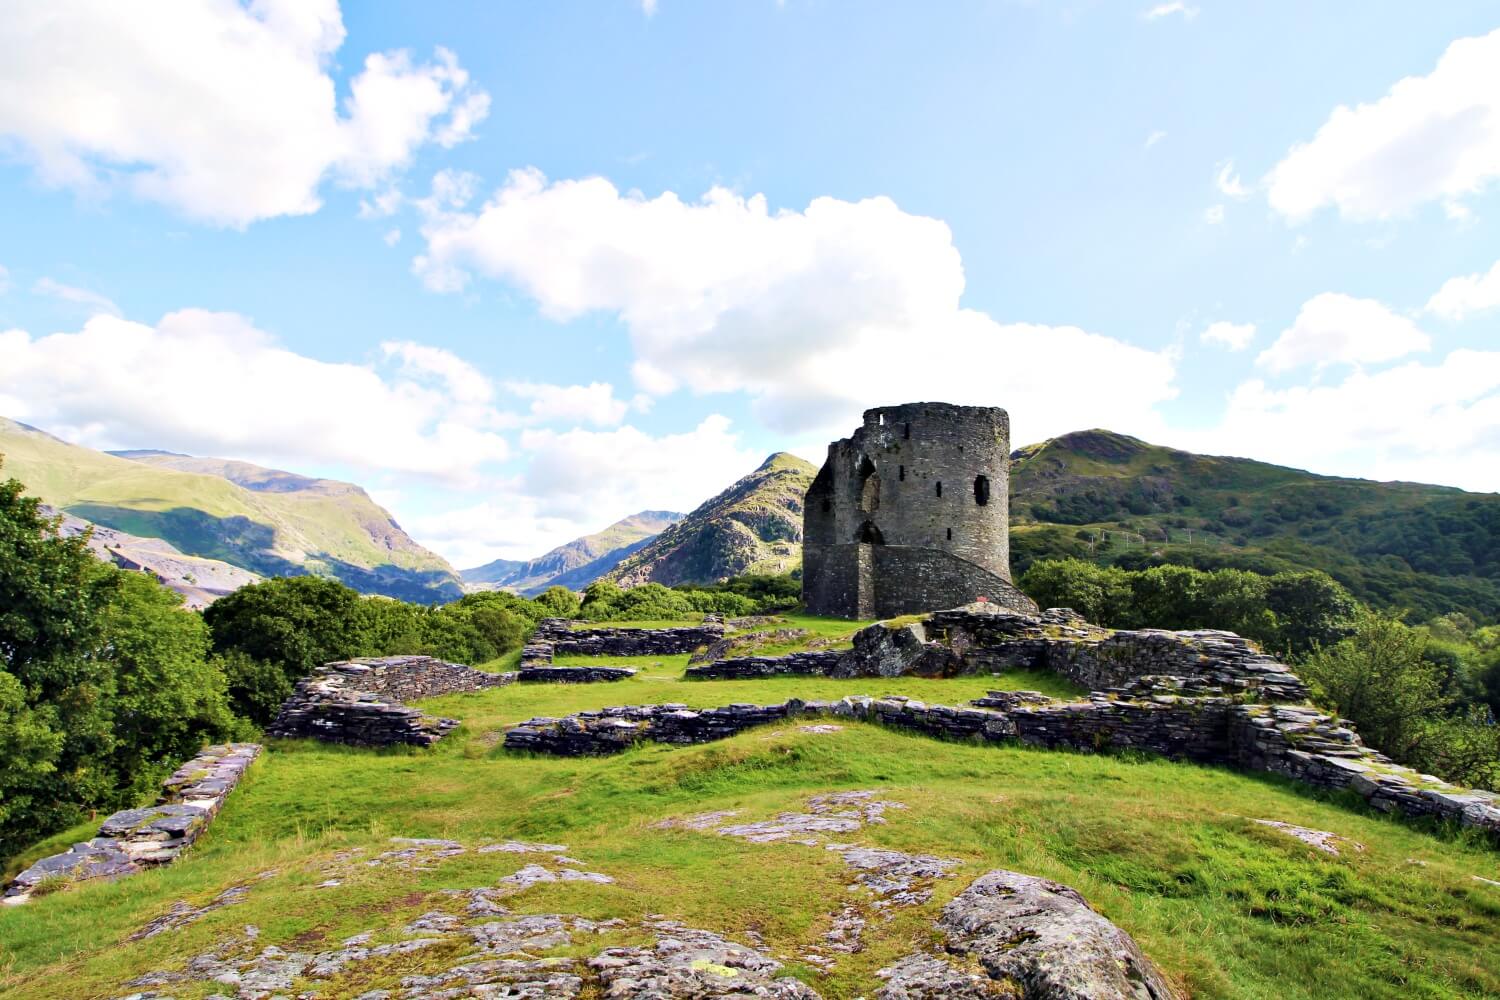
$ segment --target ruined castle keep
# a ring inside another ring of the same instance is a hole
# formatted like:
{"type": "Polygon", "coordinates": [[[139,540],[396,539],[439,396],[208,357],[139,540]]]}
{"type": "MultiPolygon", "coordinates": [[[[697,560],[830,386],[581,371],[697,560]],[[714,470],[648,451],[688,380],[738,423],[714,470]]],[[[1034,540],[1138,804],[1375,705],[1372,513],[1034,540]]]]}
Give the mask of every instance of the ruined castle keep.
{"type": "Polygon", "coordinates": [[[849,437],[829,444],[828,457],[807,493],[804,512],[803,597],[809,613],[849,618],[889,617],[961,606],[982,599],[1025,613],[1036,614],[1037,606],[1010,582],[1008,513],[1009,421],[1005,409],[923,402],[866,410],[862,426],[849,437]]]}

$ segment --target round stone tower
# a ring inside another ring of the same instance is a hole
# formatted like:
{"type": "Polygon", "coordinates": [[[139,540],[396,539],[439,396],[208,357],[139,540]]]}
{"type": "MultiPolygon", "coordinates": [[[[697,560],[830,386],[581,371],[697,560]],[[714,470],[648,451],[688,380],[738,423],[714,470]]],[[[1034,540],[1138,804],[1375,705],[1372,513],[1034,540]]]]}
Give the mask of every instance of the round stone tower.
{"type": "Polygon", "coordinates": [[[984,599],[1034,614],[1036,607],[1010,583],[1008,529],[1009,420],[1004,409],[935,403],[914,403],[866,410],[862,426],[851,437],[830,443],[827,460],[807,493],[804,518],[804,599],[810,612],[848,617],[884,617],[956,606],[984,599]]]}

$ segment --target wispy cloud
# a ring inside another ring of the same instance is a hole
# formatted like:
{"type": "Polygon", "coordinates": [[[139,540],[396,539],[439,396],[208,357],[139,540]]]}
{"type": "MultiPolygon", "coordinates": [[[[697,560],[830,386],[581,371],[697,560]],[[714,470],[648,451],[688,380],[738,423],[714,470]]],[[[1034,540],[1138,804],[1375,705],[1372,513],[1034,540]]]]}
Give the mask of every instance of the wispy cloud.
{"type": "Polygon", "coordinates": [[[1174,15],[1179,15],[1186,20],[1193,20],[1199,12],[1199,8],[1190,5],[1180,0],[1169,0],[1171,1],[1158,4],[1144,11],[1142,15],[1146,20],[1155,20],[1174,15]]]}
{"type": "Polygon", "coordinates": [[[1144,143],[1144,148],[1149,149],[1167,137],[1167,132],[1162,130],[1155,130],[1148,135],[1144,143]]]}
{"type": "Polygon", "coordinates": [[[1249,196],[1250,191],[1243,183],[1239,175],[1234,170],[1233,160],[1227,160],[1220,164],[1215,179],[1216,186],[1219,191],[1229,197],[1242,200],[1249,196]]]}
{"type": "Polygon", "coordinates": [[[75,304],[85,307],[91,315],[106,314],[119,317],[123,311],[109,298],[93,291],[64,284],[47,277],[42,277],[31,286],[33,293],[75,304]]]}

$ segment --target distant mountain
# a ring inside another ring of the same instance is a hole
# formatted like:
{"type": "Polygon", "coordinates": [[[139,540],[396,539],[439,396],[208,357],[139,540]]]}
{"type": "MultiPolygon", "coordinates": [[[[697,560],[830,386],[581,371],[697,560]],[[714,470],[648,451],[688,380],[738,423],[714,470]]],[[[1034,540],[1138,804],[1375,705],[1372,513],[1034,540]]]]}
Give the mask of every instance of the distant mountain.
{"type": "Polygon", "coordinates": [[[623,559],[642,548],[662,531],[682,519],[683,514],[667,511],[642,511],[615,523],[597,533],[579,538],[556,548],[539,558],[527,561],[497,560],[480,567],[462,571],[461,576],[468,589],[504,589],[527,595],[539,593],[551,586],[559,585],[578,590],[614,569],[623,559]]]}
{"type": "Polygon", "coordinates": [[[714,582],[745,573],[783,573],[801,566],[803,498],[817,471],[811,464],[789,453],[775,453],[753,472],[673,525],[624,560],[606,577],[628,587],[654,581],[665,585],[714,582]]]}
{"type": "Polygon", "coordinates": [[[66,513],[138,538],[164,540],[183,555],[218,560],[262,576],[309,573],[336,578],[360,591],[425,602],[452,599],[462,594],[457,575],[445,560],[417,544],[358,485],[315,479],[245,463],[151,451],[112,455],[68,443],[27,425],[0,417],[0,477],[21,479],[31,493],[66,513]]]}
{"type": "Polygon", "coordinates": [[[1500,617],[1500,494],[1476,494],[1441,486],[1332,477],[1246,459],[1206,456],[1163,447],[1102,429],[1069,434],[1015,451],[1011,467],[1012,564],[1017,574],[1038,557],[1074,556],[1133,567],[1169,562],[1209,568],[1234,567],[1266,572],[1300,568],[1324,569],[1364,600],[1382,608],[1411,611],[1418,619],[1457,610],[1490,622],[1500,617]]]}
{"type": "Polygon", "coordinates": [[[241,587],[261,581],[260,575],[222,561],[185,555],[168,542],[158,538],[144,538],[92,523],[43,504],[42,511],[47,517],[61,517],[60,534],[64,537],[74,537],[92,529],[88,544],[96,556],[123,569],[151,574],[167,587],[181,594],[187,607],[201,609],[216,599],[241,587]]]}

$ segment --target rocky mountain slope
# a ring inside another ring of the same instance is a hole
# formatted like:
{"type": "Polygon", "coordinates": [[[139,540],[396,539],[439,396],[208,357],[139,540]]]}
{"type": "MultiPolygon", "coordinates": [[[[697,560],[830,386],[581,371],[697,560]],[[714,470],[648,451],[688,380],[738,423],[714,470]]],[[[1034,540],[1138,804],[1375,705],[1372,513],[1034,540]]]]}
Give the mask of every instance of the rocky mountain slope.
{"type": "Polygon", "coordinates": [[[1154,445],[1110,431],[1090,430],[1066,435],[1015,451],[1011,471],[1012,561],[1017,573],[1036,558],[1070,555],[1134,567],[1169,561],[1207,568],[1228,566],[1268,572],[1294,568],[1324,569],[1365,600],[1384,607],[1408,609],[1421,618],[1459,609],[1484,620],[1500,615],[1500,494],[1472,494],[1450,487],[1332,477],[1245,459],[1205,456],[1154,445]]]}
{"type": "Polygon", "coordinates": [[[809,462],[788,453],[775,453],[757,469],[671,526],[634,554],[624,559],[607,577],[627,587],[652,582],[668,585],[691,582],[711,582],[746,573],[785,573],[800,566],[803,498],[817,470],[809,462]]]}
{"type": "Polygon", "coordinates": [[[425,602],[456,597],[461,593],[457,575],[445,560],[414,542],[358,485],[310,478],[239,462],[146,452],[123,457],[73,445],[26,425],[0,417],[0,475],[17,478],[45,502],[73,516],[140,538],[163,540],[183,555],[218,560],[259,575],[311,573],[333,577],[359,590],[425,602]]]}
{"type": "Polygon", "coordinates": [[[187,608],[201,609],[216,599],[243,586],[259,582],[260,575],[222,561],[185,555],[164,539],[141,537],[99,525],[43,505],[46,516],[60,516],[59,533],[64,537],[73,537],[92,529],[88,544],[96,556],[123,569],[149,573],[169,588],[182,595],[187,608]]]}
{"type": "Polygon", "coordinates": [[[627,517],[596,533],[581,537],[556,548],[538,558],[526,561],[496,560],[483,566],[460,571],[466,590],[503,589],[526,595],[538,594],[551,586],[558,585],[578,590],[612,570],[624,559],[638,551],[664,530],[682,519],[683,515],[675,512],[647,510],[627,517]]]}

